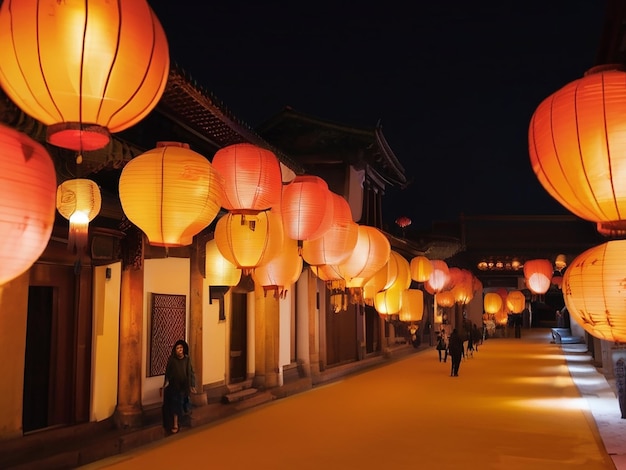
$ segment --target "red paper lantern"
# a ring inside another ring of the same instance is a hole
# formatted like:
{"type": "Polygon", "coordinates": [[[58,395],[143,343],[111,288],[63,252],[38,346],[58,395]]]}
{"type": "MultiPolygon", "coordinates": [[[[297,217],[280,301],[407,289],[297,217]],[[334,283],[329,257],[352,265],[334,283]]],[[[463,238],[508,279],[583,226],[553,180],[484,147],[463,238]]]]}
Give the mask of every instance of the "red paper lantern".
{"type": "Polygon", "coordinates": [[[0,12],[0,83],[7,94],[24,112],[48,126],[48,140],[51,144],[79,151],[103,148],[109,141],[109,132],[119,132],[132,126],[145,117],[157,104],[165,88],[169,72],[169,51],[166,37],[162,27],[146,0],[136,0],[109,2],[90,0],[41,1],[37,0],[4,0],[0,12]]]}
{"type": "Polygon", "coordinates": [[[600,66],[590,70],[583,77],[568,84],[544,100],[538,107],[532,117],[529,129],[529,150],[532,167],[539,181],[551,196],[571,212],[584,219],[600,223],[602,227],[610,231],[626,228],[626,187],[623,183],[626,172],[626,161],[623,157],[626,153],[626,114],[623,109],[626,98],[626,72],[613,66],[600,66]]]}
{"type": "Polygon", "coordinates": [[[276,156],[269,150],[247,143],[241,143],[228,146],[218,150],[213,157],[212,164],[216,171],[222,175],[225,185],[225,192],[223,207],[232,213],[254,213],[270,209],[281,202],[282,180],[280,164],[276,156]]]}
{"type": "Polygon", "coordinates": [[[26,271],[41,256],[49,241],[55,219],[56,177],[54,165],[45,148],[27,136],[8,127],[0,125],[0,188],[0,285],[13,279],[26,271]]]}

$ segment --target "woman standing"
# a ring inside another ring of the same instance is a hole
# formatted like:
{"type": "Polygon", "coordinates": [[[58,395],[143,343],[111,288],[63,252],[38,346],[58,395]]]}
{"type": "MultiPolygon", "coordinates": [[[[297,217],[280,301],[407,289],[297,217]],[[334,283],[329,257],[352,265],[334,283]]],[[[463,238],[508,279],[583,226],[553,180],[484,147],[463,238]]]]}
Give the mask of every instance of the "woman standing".
{"type": "Polygon", "coordinates": [[[178,340],[173,347],[166,367],[164,385],[163,424],[166,430],[169,429],[171,433],[178,433],[180,424],[180,418],[185,414],[186,408],[189,404],[189,397],[191,392],[195,393],[195,376],[189,355],[189,345],[183,340],[178,340]]]}

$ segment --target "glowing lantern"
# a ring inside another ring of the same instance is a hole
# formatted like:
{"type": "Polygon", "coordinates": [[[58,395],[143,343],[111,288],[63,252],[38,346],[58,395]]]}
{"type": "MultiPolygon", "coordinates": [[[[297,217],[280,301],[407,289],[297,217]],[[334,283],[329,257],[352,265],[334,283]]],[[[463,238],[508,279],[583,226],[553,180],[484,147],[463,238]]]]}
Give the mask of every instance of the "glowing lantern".
{"type": "Polygon", "coordinates": [[[506,300],[506,306],[508,310],[512,313],[517,314],[521,313],[524,309],[526,304],[526,300],[524,295],[520,290],[515,290],[508,293],[506,300]]]}
{"type": "Polygon", "coordinates": [[[378,271],[368,280],[367,280],[363,286],[362,292],[362,296],[365,304],[370,306],[374,304],[375,295],[379,292],[383,290],[387,282],[387,277],[388,271],[387,264],[386,264],[378,271]]]}
{"type": "Polygon", "coordinates": [[[429,277],[427,283],[432,290],[437,293],[444,289],[446,285],[449,281],[449,270],[448,266],[445,261],[441,260],[431,260],[433,270],[429,277]]]}
{"type": "Polygon", "coordinates": [[[44,147],[25,135],[5,126],[0,125],[0,166],[3,170],[0,174],[0,236],[0,286],[27,271],[40,256],[48,244],[54,223],[55,213],[56,176],[53,162],[44,147]]]}
{"type": "Polygon", "coordinates": [[[268,210],[281,202],[282,180],[280,164],[276,156],[269,150],[246,143],[240,143],[221,148],[215,154],[212,161],[213,167],[223,176],[225,184],[225,192],[223,207],[229,211],[236,213],[252,213],[268,210]]]}
{"type": "Polygon", "coordinates": [[[215,286],[234,286],[240,283],[242,271],[224,257],[219,250],[215,238],[206,243],[205,252],[205,275],[209,284],[215,286]]]}
{"type": "Polygon", "coordinates": [[[346,286],[360,288],[381,268],[389,261],[391,249],[389,241],[381,231],[372,226],[358,225],[358,239],[354,249],[346,261],[337,266],[339,272],[346,281],[346,286]]]}
{"type": "Polygon", "coordinates": [[[401,216],[395,220],[395,222],[399,227],[403,229],[410,225],[411,225],[412,222],[411,219],[405,216],[401,216]]]}
{"type": "Polygon", "coordinates": [[[455,302],[456,302],[454,294],[452,291],[445,291],[437,293],[436,299],[437,305],[441,307],[448,308],[454,306],[455,302]]]}
{"type": "Polygon", "coordinates": [[[473,277],[472,273],[466,270],[460,269],[460,273],[455,281],[455,285],[452,289],[455,299],[455,301],[463,305],[467,304],[472,300],[474,292],[473,287],[473,277]]]}
{"type": "Polygon", "coordinates": [[[427,282],[433,270],[433,266],[430,260],[424,256],[417,256],[412,258],[410,262],[410,269],[411,277],[414,281],[419,282],[427,282]]]}
{"type": "Polygon", "coordinates": [[[70,221],[68,241],[68,248],[72,250],[82,251],[86,248],[88,239],[88,224],[99,214],[101,207],[101,197],[100,190],[96,183],[88,179],[78,178],[65,181],[58,186],[56,198],[56,207],[60,214],[70,221]]]}
{"type": "Polygon", "coordinates": [[[553,271],[552,263],[547,259],[535,259],[526,261],[523,268],[524,276],[528,287],[534,294],[543,294],[547,292],[550,287],[553,271]]]}
{"type": "Polygon", "coordinates": [[[277,255],[266,263],[256,267],[252,276],[256,284],[263,286],[267,290],[274,289],[277,296],[284,298],[288,288],[297,281],[302,271],[303,261],[299,254],[298,244],[296,240],[285,238],[280,251],[277,255]]]}
{"type": "Polygon", "coordinates": [[[268,262],[279,254],[284,244],[284,234],[281,220],[279,215],[271,211],[262,211],[254,215],[226,213],[217,221],[215,232],[215,239],[219,250],[225,258],[242,270],[246,274],[250,274],[256,267],[268,262]]]}
{"type": "Polygon", "coordinates": [[[402,255],[392,250],[390,253],[389,259],[387,265],[387,280],[383,290],[391,288],[395,286],[400,289],[408,289],[411,283],[410,270],[410,264],[402,255]]]}
{"type": "Polygon", "coordinates": [[[626,343],[626,292],[624,288],[624,267],[626,263],[626,240],[614,240],[589,249],[578,256],[571,262],[563,278],[563,293],[565,304],[572,318],[590,334],[597,338],[613,342],[626,343]]]}
{"type": "Polygon", "coordinates": [[[285,235],[296,240],[313,240],[322,236],[330,229],[333,221],[334,200],[326,182],[317,176],[307,175],[297,176],[290,184],[283,187],[281,209],[285,235]]]}
{"type": "Polygon", "coordinates": [[[484,311],[489,314],[494,314],[500,311],[502,308],[503,303],[500,295],[494,292],[490,292],[485,294],[483,301],[484,311]]]}
{"type": "Polygon", "coordinates": [[[145,117],[157,104],[165,88],[169,71],[169,54],[166,36],[156,16],[145,0],[130,0],[114,2],[75,0],[56,1],[20,0],[5,0],[0,11],[0,82],[7,94],[24,112],[48,126],[48,141],[54,145],[78,151],[100,149],[109,142],[109,132],[119,132],[132,126],[145,117]]]}
{"type": "Polygon", "coordinates": [[[537,108],[531,120],[529,130],[529,148],[532,167],[539,181],[551,196],[571,212],[584,219],[600,223],[606,229],[617,229],[626,227],[626,185],[622,184],[626,176],[626,162],[623,157],[626,153],[626,141],[623,136],[626,130],[626,116],[622,110],[626,97],[626,73],[611,65],[592,68],[583,77],[568,84],[544,100],[537,108]]]}
{"type": "Polygon", "coordinates": [[[337,267],[332,265],[319,265],[315,266],[309,266],[313,274],[320,279],[327,282],[332,281],[340,281],[343,283],[343,287],[345,287],[345,282],[341,274],[337,271],[337,267]]]}
{"type": "Polygon", "coordinates": [[[396,287],[394,288],[387,289],[377,293],[374,298],[374,307],[379,314],[391,315],[396,314],[400,311],[402,299],[402,289],[396,287]]]}
{"type": "Polygon", "coordinates": [[[400,321],[409,322],[417,322],[421,320],[423,316],[424,305],[423,298],[423,291],[416,289],[407,289],[402,292],[401,306],[398,313],[400,321]]]}
{"type": "Polygon", "coordinates": [[[358,225],[353,222],[350,207],[348,203],[343,197],[331,192],[331,196],[333,201],[333,218],[332,223],[328,231],[320,237],[313,240],[304,240],[302,244],[302,257],[309,265],[334,264],[339,264],[345,260],[350,254],[356,245],[358,234],[358,225]]]}
{"type": "Polygon", "coordinates": [[[205,157],[189,149],[188,145],[170,142],[158,143],[156,148],[139,155],[126,164],[121,173],[119,183],[119,195],[123,211],[131,222],[138,226],[146,235],[151,245],[170,247],[191,245],[194,236],[211,223],[219,212],[223,195],[223,180],[205,157]]]}

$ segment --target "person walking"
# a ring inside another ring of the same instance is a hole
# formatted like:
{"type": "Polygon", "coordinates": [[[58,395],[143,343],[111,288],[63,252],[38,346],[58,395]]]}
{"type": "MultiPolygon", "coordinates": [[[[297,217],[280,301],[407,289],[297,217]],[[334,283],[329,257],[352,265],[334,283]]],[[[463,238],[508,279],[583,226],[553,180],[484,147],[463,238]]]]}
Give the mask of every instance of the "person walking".
{"type": "Polygon", "coordinates": [[[452,331],[448,339],[448,350],[451,357],[451,376],[458,376],[458,372],[463,354],[463,349],[464,347],[462,339],[455,328],[452,331]]]}
{"type": "Polygon", "coordinates": [[[437,343],[436,348],[438,352],[439,362],[446,362],[447,358],[447,342],[446,333],[443,327],[437,335],[437,343]]]}
{"type": "Polygon", "coordinates": [[[190,393],[195,393],[195,376],[192,364],[189,355],[189,345],[182,339],[176,342],[168,359],[165,373],[163,394],[164,398],[163,407],[163,424],[164,428],[173,434],[178,433],[182,417],[189,412],[190,406],[190,393]]]}

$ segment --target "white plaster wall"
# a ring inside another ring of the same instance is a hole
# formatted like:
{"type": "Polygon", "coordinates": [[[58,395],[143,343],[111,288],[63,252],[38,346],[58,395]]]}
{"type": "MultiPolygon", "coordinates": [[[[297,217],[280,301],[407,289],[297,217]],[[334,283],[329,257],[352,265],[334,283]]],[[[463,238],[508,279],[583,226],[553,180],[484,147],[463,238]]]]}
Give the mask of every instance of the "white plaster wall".
{"type": "Polygon", "coordinates": [[[113,415],[117,402],[118,372],[119,332],[121,269],[121,262],[105,266],[94,267],[93,278],[93,320],[92,363],[90,421],[100,421],[113,415]],[[106,269],[111,269],[111,276],[107,280],[106,275],[106,269]]]}
{"type": "Polygon", "coordinates": [[[202,373],[204,385],[209,384],[221,383],[226,381],[227,361],[226,355],[229,348],[229,342],[231,299],[230,289],[224,297],[224,308],[226,320],[219,320],[219,305],[218,301],[209,302],[209,283],[205,278],[204,282],[203,301],[203,329],[202,333],[203,347],[203,369],[202,373]]]}

